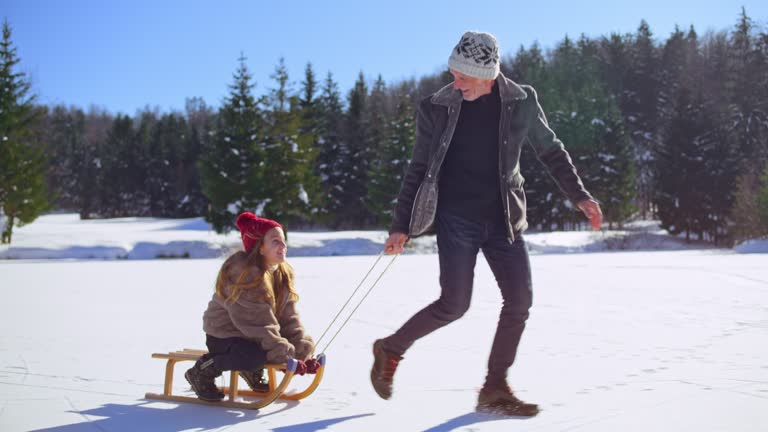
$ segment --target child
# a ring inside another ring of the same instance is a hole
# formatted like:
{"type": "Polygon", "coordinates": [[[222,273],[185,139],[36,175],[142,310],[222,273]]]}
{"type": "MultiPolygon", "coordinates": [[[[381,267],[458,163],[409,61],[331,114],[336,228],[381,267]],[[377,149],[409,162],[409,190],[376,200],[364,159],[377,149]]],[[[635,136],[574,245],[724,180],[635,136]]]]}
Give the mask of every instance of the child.
{"type": "Polygon", "coordinates": [[[253,390],[260,390],[264,387],[261,383],[263,368],[266,363],[283,363],[292,357],[300,362],[296,372],[300,374],[316,368],[314,359],[306,361],[314,351],[314,342],[305,332],[296,309],[297,295],[294,289],[294,275],[292,267],[286,262],[287,247],[282,226],[276,221],[258,217],[248,211],[237,217],[236,224],[240,231],[244,249],[230,256],[221,267],[216,282],[216,290],[203,316],[203,328],[206,334],[206,344],[210,353],[204,355],[185,373],[185,377],[199,398],[207,401],[220,401],[225,395],[215,386],[215,378],[227,370],[237,370],[253,390]]]}

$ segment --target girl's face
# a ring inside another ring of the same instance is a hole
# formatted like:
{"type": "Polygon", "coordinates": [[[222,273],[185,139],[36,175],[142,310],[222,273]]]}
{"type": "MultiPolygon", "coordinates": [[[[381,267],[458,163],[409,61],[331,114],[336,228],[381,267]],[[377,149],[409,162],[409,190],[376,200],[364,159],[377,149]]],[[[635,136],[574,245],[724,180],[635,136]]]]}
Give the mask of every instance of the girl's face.
{"type": "Polygon", "coordinates": [[[266,233],[262,244],[259,250],[259,253],[264,256],[266,265],[270,266],[282,263],[286,261],[287,246],[282,228],[276,227],[270,230],[266,233]]]}

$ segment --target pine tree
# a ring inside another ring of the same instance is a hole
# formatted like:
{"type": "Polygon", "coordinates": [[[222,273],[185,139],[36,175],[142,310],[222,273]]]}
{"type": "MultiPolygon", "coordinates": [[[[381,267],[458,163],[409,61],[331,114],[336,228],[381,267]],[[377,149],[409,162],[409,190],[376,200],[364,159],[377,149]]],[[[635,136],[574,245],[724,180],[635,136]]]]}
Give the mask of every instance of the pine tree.
{"type": "Polygon", "coordinates": [[[92,106],[86,114],[85,127],[85,150],[83,154],[84,161],[80,175],[82,179],[80,195],[80,219],[89,219],[102,216],[104,214],[102,201],[104,184],[102,179],[110,179],[105,173],[105,161],[108,153],[107,144],[109,133],[114,123],[115,119],[112,115],[104,110],[92,106]]]}
{"type": "Polygon", "coordinates": [[[269,192],[265,187],[264,168],[266,164],[263,136],[263,121],[252,91],[255,84],[251,84],[252,77],[245,63],[246,58],[241,55],[238,68],[233,77],[235,82],[229,86],[230,92],[219,112],[215,131],[209,146],[203,149],[199,163],[203,194],[209,199],[210,205],[205,218],[217,232],[226,232],[232,229],[236,216],[243,211],[253,211],[258,215],[262,215],[265,207],[270,201],[269,192]]]}
{"type": "Polygon", "coordinates": [[[372,185],[377,180],[373,178],[375,172],[381,172],[382,166],[389,163],[389,159],[385,157],[384,152],[389,138],[391,117],[386,85],[379,74],[372,89],[365,107],[364,117],[367,130],[365,135],[366,141],[365,145],[368,163],[368,169],[366,186],[367,190],[364,202],[366,207],[373,216],[374,221],[379,218],[377,214],[380,210],[381,202],[379,201],[381,197],[370,194],[372,185]]]}
{"type": "Polygon", "coordinates": [[[183,117],[173,113],[162,115],[158,121],[153,124],[149,134],[150,145],[147,149],[147,172],[144,185],[149,201],[149,214],[154,217],[178,217],[180,208],[186,194],[186,188],[187,178],[185,162],[185,149],[187,142],[186,135],[188,127],[183,117]]]}
{"type": "Polygon", "coordinates": [[[678,91],[671,120],[664,134],[663,145],[657,146],[656,180],[657,184],[655,201],[662,227],[672,234],[684,233],[688,242],[695,232],[700,240],[705,229],[703,221],[706,215],[705,205],[707,191],[700,186],[708,174],[701,150],[701,137],[707,133],[710,125],[706,123],[706,119],[702,114],[700,101],[695,100],[688,88],[683,87],[678,91]]]}
{"type": "Polygon", "coordinates": [[[755,44],[753,38],[754,23],[747,15],[743,6],[738,23],[731,35],[730,46],[730,54],[727,73],[728,74],[727,85],[730,92],[730,97],[740,111],[747,112],[757,104],[754,85],[755,80],[750,80],[756,71],[752,68],[755,52],[755,44]]]}
{"type": "Polygon", "coordinates": [[[534,43],[527,51],[522,45],[514,57],[508,58],[503,61],[501,65],[502,72],[509,78],[518,83],[532,85],[536,87],[543,82],[546,67],[546,63],[538,43],[534,43]]]}
{"type": "MultiPolygon", "coordinates": [[[[571,38],[567,37],[553,50],[550,61],[542,72],[536,86],[539,102],[547,116],[550,127],[557,133],[559,139],[563,141],[574,160],[578,165],[579,146],[585,144],[586,136],[580,134],[575,115],[579,110],[573,105],[577,102],[574,93],[583,83],[579,78],[578,52],[571,38]]],[[[538,160],[538,155],[532,146],[525,146],[521,151],[521,172],[525,179],[529,219],[532,226],[545,230],[562,229],[570,226],[578,220],[572,213],[573,207],[570,202],[564,200],[555,182],[538,160]]]]}
{"type": "Polygon", "coordinates": [[[686,36],[678,28],[665,43],[662,58],[661,75],[664,89],[662,99],[674,98],[662,111],[667,124],[655,151],[657,180],[655,200],[663,226],[675,234],[684,232],[689,240],[694,233],[700,239],[722,244],[729,236],[729,215],[735,187],[737,162],[734,150],[728,145],[726,129],[717,123],[718,113],[716,104],[707,100],[707,92],[718,91],[706,82],[709,78],[705,70],[705,59],[695,31],[692,26],[686,36]]]}
{"type": "Polygon", "coordinates": [[[685,74],[689,71],[685,37],[684,33],[677,26],[675,30],[666,41],[662,50],[659,71],[659,79],[660,89],[658,97],[659,114],[665,121],[672,117],[673,107],[676,101],[676,97],[680,87],[685,87],[689,93],[692,89],[685,74]]]}
{"type": "Polygon", "coordinates": [[[719,90],[715,87],[722,86],[722,80],[714,85],[708,81],[708,67],[704,49],[692,25],[685,37],[685,67],[678,79],[681,87],[690,88],[703,125],[706,131],[697,140],[699,158],[704,161],[704,170],[707,174],[703,176],[697,186],[703,193],[702,213],[698,217],[705,240],[719,244],[729,243],[733,240],[731,212],[739,169],[738,154],[728,143],[726,128],[719,120],[722,116],[721,101],[710,96],[719,90]]]}
{"type": "Polygon", "coordinates": [[[448,69],[446,69],[440,73],[424,76],[419,79],[415,89],[414,100],[419,101],[437,91],[443,87],[453,82],[453,77],[448,69]]]}
{"type": "Polygon", "coordinates": [[[153,135],[160,120],[160,115],[158,111],[153,111],[148,106],[136,114],[134,136],[130,150],[131,156],[128,160],[135,165],[134,174],[124,179],[124,195],[131,198],[125,209],[124,216],[152,216],[157,209],[153,208],[153,197],[157,197],[160,201],[160,191],[164,182],[161,175],[166,149],[159,147],[166,144],[162,141],[158,142],[153,135]]]}
{"type": "Polygon", "coordinates": [[[378,227],[385,227],[391,222],[393,209],[412,153],[416,135],[415,126],[415,117],[409,92],[406,85],[400,85],[397,94],[397,104],[394,115],[389,125],[384,146],[371,173],[368,185],[368,195],[369,209],[373,213],[378,227]]]}
{"type": "Polygon", "coordinates": [[[702,152],[701,158],[705,161],[705,170],[708,174],[698,187],[707,191],[705,206],[705,231],[708,235],[706,240],[719,245],[726,245],[732,243],[734,239],[732,211],[740,169],[738,151],[729,143],[727,125],[718,122],[719,114],[715,107],[717,101],[707,101],[700,103],[703,116],[703,123],[709,125],[708,131],[700,140],[702,152]]]}
{"type": "Polygon", "coordinates": [[[599,79],[601,67],[599,59],[601,48],[599,43],[582,37],[579,43],[580,60],[582,64],[580,68],[586,76],[584,85],[580,99],[580,112],[589,123],[591,135],[587,142],[588,146],[586,153],[582,156],[580,169],[591,193],[603,204],[605,220],[611,229],[616,224],[620,225],[635,212],[634,202],[636,197],[635,180],[636,174],[631,142],[625,128],[625,124],[616,101],[610,94],[604,83],[599,79]]]}
{"type": "Polygon", "coordinates": [[[349,150],[342,162],[342,170],[345,181],[340,195],[341,207],[336,214],[340,226],[360,228],[370,223],[371,216],[364,202],[367,188],[368,174],[370,170],[371,154],[367,134],[369,125],[365,115],[369,94],[363,73],[361,72],[348,97],[348,107],[344,122],[344,140],[349,150]]]}
{"type": "Polygon", "coordinates": [[[43,151],[32,142],[31,131],[34,123],[39,120],[39,112],[34,109],[35,95],[29,95],[30,83],[26,81],[25,74],[15,70],[20,60],[17,56],[16,49],[11,41],[12,31],[8,22],[4,21],[2,31],[2,41],[0,41],[0,243],[11,243],[13,227],[31,223],[44,211],[50,207],[45,180],[46,160],[43,151]]]}
{"type": "Polygon", "coordinates": [[[185,217],[194,216],[194,214],[185,213],[183,209],[190,199],[193,192],[190,188],[194,171],[196,171],[195,162],[199,154],[199,150],[192,154],[195,150],[190,147],[189,127],[184,116],[179,113],[171,113],[161,117],[161,124],[163,125],[164,139],[168,141],[170,152],[167,162],[169,168],[166,172],[165,178],[170,191],[171,206],[166,207],[170,217],[185,217]]]}
{"type": "Polygon", "coordinates": [[[765,27],[759,34],[756,44],[756,48],[753,68],[757,73],[755,78],[754,89],[756,93],[757,103],[758,108],[764,111],[768,111],[768,27],[765,27]]]}
{"type": "Polygon", "coordinates": [[[658,111],[659,75],[658,68],[659,58],[653,39],[653,35],[647,22],[642,20],[630,46],[630,53],[631,65],[625,87],[626,96],[622,110],[633,145],[634,157],[637,168],[637,200],[639,209],[644,220],[651,215],[651,198],[653,187],[653,162],[652,157],[655,145],[658,140],[658,131],[660,127],[658,111]]]}
{"type": "Polygon", "coordinates": [[[317,96],[318,86],[311,63],[307,63],[299,100],[299,105],[301,120],[299,131],[299,140],[308,143],[306,150],[311,161],[304,170],[301,182],[308,198],[307,213],[307,221],[316,222],[320,219],[325,204],[326,198],[320,185],[320,177],[317,167],[317,159],[322,149],[320,137],[322,118],[322,100],[317,96]]]}
{"type": "MultiPolygon", "coordinates": [[[[539,94],[544,110],[550,114],[549,123],[560,139],[564,142],[588,188],[598,200],[605,203],[606,222],[621,224],[632,212],[634,168],[631,157],[630,146],[617,105],[604,89],[599,79],[598,44],[582,36],[576,45],[567,37],[555,50],[548,70],[544,74],[539,94]]],[[[522,172],[526,179],[526,191],[530,204],[529,211],[530,219],[545,229],[579,226],[583,219],[570,202],[562,199],[560,194],[550,181],[542,178],[540,167],[532,162],[532,156],[524,149],[521,155],[522,172]]]]}
{"type": "Polygon", "coordinates": [[[133,127],[133,118],[119,113],[114,120],[108,132],[103,150],[100,155],[101,165],[99,171],[98,185],[99,195],[99,215],[108,218],[136,215],[143,188],[136,185],[137,181],[142,181],[143,175],[140,161],[139,148],[136,142],[137,136],[133,127]]]}
{"type": "Polygon", "coordinates": [[[631,42],[631,35],[621,35],[616,33],[612,33],[607,37],[603,37],[600,41],[600,49],[599,58],[601,75],[603,83],[618,105],[620,109],[624,108],[627,98],[630,96],[626,89],[626,84],[631,66],[629,42],[631,42]]]}
{"type": "MultiPolygon", "coordinates": [[[[765,38],[764,34],[755,35],[756,27],[743,8],[735,29],[725,43],[718,39],[716,58],[721,81],[725,83],[721,93],[728,104],[719,110],[720,116],[717,121],[721,134],[721,139],[732,153],[735,149],[735,158],[730,161],[730,185],[737,185],[735,197],[730,193],[724,196],[726,202],[734,203],[729,215],[733,223],[726,226],[723,230],[727,233],[722,236],[730,240],[744,239],[756,235],[759,231],[754,201],[759,189],[759,173],[768,162],[768,104],[768,90],[758,84],[768,82],[768,74],[766,70],[766,50],[762,42],[765,38]]],[[[727,183],[721,189],[728,187],[727,183]]]]}
{"type": "Polygon", "coordinates": [[[317,140],[319,147],[318,155],[315,161],[315,171],[319,179],[321,193],[325,198],[319,215],[319,220],[333,227],[338,227],[341,223],[340,215],[344,205],[343,199],[348,178],[345,170],[346,162],[349,157],[350,151],[344,139],[343,128],[344,115],[338,86],[329,72],[324,82],[320,99],[320,118],[317,133],[317,140]]]}
{"type": "Polygon", "coordinates": [[[727,83],[731,103],[730,112],[730,122],[733,126],[731,138],[734,144],[741,150],[742,166],[757,170],[768,160],[768,111],[767,90],[755,85],[768,81],[766,67],[767,59],[760,43],[755,42],[753,22],[742,7],[742,12],[735,30],[731,36],[727,83]]]}
{"type": "Polygon", "coordinates": [[[701,214],[697,216],[702,234],[700,238],[718,244],[725,244],[733,241],[731,210],[733,204],[739,167],[737,152],[729,145],[725,126],[720,121],[723,102],[711,96],[720,90],[716,88],[722,85],[722,80],[718,83],[710,83],[707,62],[704,49],[692,25],[684,39],[684,67],[676,80],[678,91],[689,88],[693,99],[694,108],[698,115],[704,131],[696,140],[698,159],[703,162],[706,174],[701,177],[696,187],[702,192],[701,214]]]}
{"type": "Polygon", "coordinates": [[[609,103],[604,100],[600,101],[596,100],[596,110],[595,115],[591,121],[593,146],[586,157],[582,158],[582,162],[591,162],[584,165],[588,169],[583,171],[583,177],[590,191],[603,205],[604,218],[611,230],[616,225],[620,226],[633,215],[636,209],[634,203],[636,195],[635,182],[635,168],[631,150],[631,142],[625,131],[621,116],[616,106],[609,103]],[[607,103],[601,107],[597,102],[607,103]]]}
{"type": "Polygon", "coordinates": [[[722,31],[715,33],[707,33],[702,40],[701,46],[702,56],[704,60],[704,68],[700,73],[705,84],[705,94],[708,100],[716,104],[718,111],[726,111],[728,103],[728,94],[726,90],[726,79],[728,66],[729,46],[728,36],[726,32],[722,31]]]}
{"type": "Polygon", "coordinates": [[[760,178],[756,202],[758,221],[759,219],[758,231],[758,236],[768,237],[768,165],[766,165],[760,178]]]}
{"type": "Polygon", "coordinates": [[[368,128],[366,152],[369,156],[375,158],[382,150],[388,134],[388,124],[391,117],[391,110],[387,92],[387,87],[381,75],[379,75],[366,101],[364,114],[365,122],[368,128]]]}
{"type": "Polygon", "coordinates": [[[765,226],[763,222],[768,220],[761,218],[761,213],[760,208],[765,209],[766,201],[765,202],[767,187],[760,188],[760,179],[758,173],[753,171],[747,171],[738,177],[731,217],[734,224],[732,231],[732,235],[735,241],[738,242],[756,238],[764,234],[763,227],[765,226]]]}
{"type": "Polygon", "coordinates": [[[210,148],[209,144],[213,126],[215,122],[215,114],[205,103],[202,98],[188,98],[185,104],[185,113],[187,126],[185,150],[183,157],[184,172],[182,177],[184,194],[179,205],[179,217],[190,217],[203,215],[208,207],[208,201],[202,191],[200,175],[197,163],[204,148],[210,148]]]}
{"type": "Polygon", "coordinates": [[[98,144],[103,144],[103,140],[96,144],[92,143],[88,133],[89,118],[81,109],[73,107],[55,106],[46,116],[46,135],[48,163],[47,178],[47,186],[54,196],[53,206],[58,210],[77,211],[82,219],[86,219],[96,212],[98,177],[98,144]]]}
{"type": "MultiPolygon", "coordinates": [[[[522,173],[525,178],[525,188],[527,199],[527,207],[528,218],[532,227],[538,227],[542,229],[550,229],[548,216],[551,212],[551,208],[557,197],[557,187],[540,164],[532,147],[524,145],[521,150],[520,163],[522,173]]],[[[534,44],[529,51],[521,47],[513,59],[509,60],[509,65],[505,67],[505,74],[520,83],[533,85],[539,93],[540,101],[550,106],[549,101],[544,99],[548,98],[550,84],[547,73],[549,66],[541,54],[538,45],[534,44]]]]}
{"type": "Polygon", "coordinates": [[[88,164],[86,155],[87,147],[85,132],[85,113],[81,110],[76,108],[68,109],[63,106],[55,106],[46,117],[49,167],[47,178],[48,189],[56,196],[54,204],[57,209],[79,210],[81,206],[82,185],[85,180],[84,176],[87,172],[86,168],[88,164]]]}
{"type": "Polygon", "coordinates": [[[300,136],[301,112],[297,98],[293,96],[289,84],[289,77],[282,57],[272,76],[277,85],[264,100],[265,136],[265,149],[264,180],[269,200],[263,212],[267,217],[274,218],[286,224],[307,219],[310,204],[308,195],[302,183],[311,169],[314,157],[309,136],[300,136]]]}

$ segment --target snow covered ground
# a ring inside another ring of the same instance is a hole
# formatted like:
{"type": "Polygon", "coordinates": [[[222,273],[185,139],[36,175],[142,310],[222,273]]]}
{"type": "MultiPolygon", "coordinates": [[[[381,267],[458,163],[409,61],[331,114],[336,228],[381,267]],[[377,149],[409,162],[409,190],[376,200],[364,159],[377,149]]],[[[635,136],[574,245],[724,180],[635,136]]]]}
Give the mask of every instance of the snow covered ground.
{"type": "MultiPolygon", "coordinates": [[[[43,216],[30,225],[15,229],[12,245],[0,245],[0,259],[147,259],[180,257],[187,258],[219,258],[240,247],[240,236],[235,232],[218,236],[202,218],[179,219],[125,218],[81,221],[76,214],[55,214],[43,216]]],[[[529,248],[533,254],[642,250],[684,250],[710,248],[705,245],[688,245],[680,238],[669,236],[653,222],[645,221],[630,224],[623,230],[596,232],[584,231],[579,232],[525,233],[529,248]]],[[[291,257],[318,256],[375,255],[380,252],[387,235],[384,231],[344,231],[340,232],[319,231],[315,232],[288,232],[288,240],[291,257]]],[[[434,236],[412,240],[408,253],[436,253],[434,236]]],[[[768,253],[768,240],[752,240],[734,249],[741,253],[768,253]]]]}
{"type": "MultiPolygon", "coordinates": [[[[276,402],[258,412],[144,400],[144,393],[162,391],[164,361],[149,358],[151,353],[205,345],[200,316],[210,295],[222,252],[238,244],[237,236],[215,236],[197,219],[179,221],[136,219],[79,222],[71,215],[52,215],[16,231],[13,247],[0,250],[0,258],[28,258],[0,262],[0,431],[167,431],[206,430],[298,432],[319,431],[768,431],[768,255],[719,249],[693,249],[651,227],[635,227],[624,233],[555,233],[529,234],[534,278],[534,307],[510,381],[520,398],[539,403],[544,411],[534,419],[508,419],[477,414],[473,409],[482,379],[501,300],[486,262],[479,258],[472,308],[461,320],[419,341],[406,355],[395,378],[395,394],[389,402],[377,398],[368,381],[373,339],[389,334],[439,293],[433,240],[421,239],[412,252],[399,258],[328,349],[328,369],[316,393],[300,402],[276,402]],[[145,259],[186,255],[202,259],[145,259]]],[[[386,235],[382,232],[289,233],[291,262],[297,270],[302,317],[311,334],[319,335],[371,265],[386,235]]],[[[174,392],[188,392],[181,365],[177,369],[174,392]]],[[[745,252],[766,252],[758,241],[745,252]]],[[[309,379],[298,377],[297,386],[309,379]]]]}

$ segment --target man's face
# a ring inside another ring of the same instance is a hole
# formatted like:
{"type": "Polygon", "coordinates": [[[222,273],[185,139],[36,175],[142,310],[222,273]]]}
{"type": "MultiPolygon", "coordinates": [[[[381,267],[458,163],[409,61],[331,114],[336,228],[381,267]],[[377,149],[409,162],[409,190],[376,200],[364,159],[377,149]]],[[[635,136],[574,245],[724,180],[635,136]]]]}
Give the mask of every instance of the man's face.
{"type": "Polygon", "coordinates": [[[493,80],[486,80],[466,75],[451,68],[450,71],[454,78],[453,88],[462,91],[462,93],[464,100],[473,101],[482,96],[490,93],[493,84],[493,80]]]}

